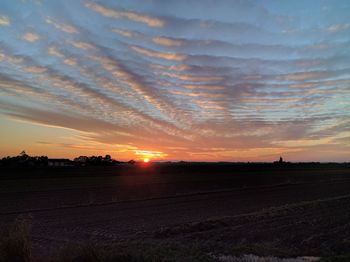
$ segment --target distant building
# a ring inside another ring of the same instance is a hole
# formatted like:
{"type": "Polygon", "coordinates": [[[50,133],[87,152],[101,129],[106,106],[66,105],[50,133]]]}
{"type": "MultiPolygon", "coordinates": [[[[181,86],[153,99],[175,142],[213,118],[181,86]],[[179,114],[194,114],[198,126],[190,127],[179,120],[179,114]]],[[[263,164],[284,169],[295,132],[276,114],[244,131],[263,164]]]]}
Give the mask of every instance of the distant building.
{"type": "Polygon", "coordinates": [[[53,167],[62,167],[73,166],[73,164],[71,160],[67,159],[48,159],[48,166],[53,167]]]}

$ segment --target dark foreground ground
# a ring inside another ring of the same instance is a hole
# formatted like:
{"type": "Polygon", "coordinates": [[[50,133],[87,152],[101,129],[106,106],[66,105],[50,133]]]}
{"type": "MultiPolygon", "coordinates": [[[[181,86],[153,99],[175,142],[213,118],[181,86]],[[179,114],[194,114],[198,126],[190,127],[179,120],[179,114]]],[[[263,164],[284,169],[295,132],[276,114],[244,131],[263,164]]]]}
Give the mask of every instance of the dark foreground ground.
{"type": "Polygon", "coordinates": [[[245,165],[219,164],[152,164],[140,166],[20,169],[1,169],[0,182],[0,231],[4,236],[10,226],[19,216],[31,222],[32,260],[45,261],[51,259],[69,260],[81,256],[82,246],[88,247],[89,255],[98,260],[113,252],[127,254],[129,260],[135,259],[157,261],[234,261],[235,257],[250,254],[261,256],[290,257],[313,256],[327,258],[350,260],[350,167],[346,165],[245,165]]]}

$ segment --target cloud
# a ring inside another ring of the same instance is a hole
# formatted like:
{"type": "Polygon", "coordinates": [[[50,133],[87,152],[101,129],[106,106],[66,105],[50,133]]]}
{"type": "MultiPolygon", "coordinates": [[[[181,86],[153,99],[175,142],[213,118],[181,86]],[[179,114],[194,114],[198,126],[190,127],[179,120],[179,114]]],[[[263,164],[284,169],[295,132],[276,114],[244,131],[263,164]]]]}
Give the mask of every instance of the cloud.
{"type": "Polygon", "coordinates": [[[144,157],[153,158],[164,158],[169,155],[163,152],[157,151],[145,150],[141,150],[138,149],[134,150],[135,155],[144,157]]]}
{"type": "MultiPolygon", "coordinates": [[[[47,90],[37,87],[37,83],[40,82],[41,83],[45,81],[43,77],[37,77],[39,78],[32,77],[30,83],[28,83],[10,78],[0,74],[0,84],[2,91],[9,95],[13,96],[22,97],[27,101],[36,101],[33,103],[37,105],[45,103],[50,103],[50,108],[53,108],[57,106],[69,109],[70,110],[80,112],[85,112],[91,109],[91,105],[82,105],[74,100],[73,96],[65,97],[64,92],[60,94],[55,93],[51,93],[50,90],[47,90]]],[[[47,74],[47,71],[43,72],[47,74]]]]}
{"type": "Polygon", "coordinates": [[[318,44],[314,44],[306,47],[306,49],[310,49],[321,50],[326,49],[331,47],[331,45],[324,43],[320,43],[318,44]]]}
{"type": "Polygon", "coordinates": [[[63,62],[64,63],[71,66],[76,66],[77,64],[77,59],[73,57],[70,56],[70,57],[61,52],[57,47],[53,46],[49,46],[48,49],[48,53],[51,55],[61,58],[63,62]]]}
{"type": "Polygon", "coordinates": [[[347,135],[339,137],[340,132],[348,129],[349,108],[349,41],[347,24],[338,24],[330,15],[325,22],[329,25],[320,30],[319,19],[312,19],[313,10],[305,12],[292,11],[293,21],[288,17],[275,21],[278,13],[269,14],[269,9],[261,10],[267,3],[240,2],[224,1],[220,6],[209,0],[202,3],[183,1],[143,1],[142,5],[114,2],[107,5],[100,1],[88,1],[76,2],[72,10],[68,4],[56,3],[50,12],[35,9],[29,17],[24,10],[11,14],[11,31],[4,27],[5,36],[0,43],[0,109],[1,114],[32,123],[76,130],[83,132],[82,144],[62,143],[58,137],[51,145],[91,151],[94,145],[99,149],[104,145],[126,144],[131,146],[128,152],[167,152],[167,159],[230,160],[248,160],[269,159],[275,154],[284,152],[297,157],[297,152],[318,154],[312,147],[322,150],[324,155],[338,156],[335,149],[329,146],[339,144],[344,156],[347,135]],[[305,20],[304,12],[309,14],[307,27],[302,26],[300,22],[305,20]],[[293,144],[298,140],[306,142],[307,146],[293,144]],[[30,46],[17,38],[36,43],[30,46]],[[324,120],[340,123],[332,125],[324,120]],[[87,21],[81,18],[91,16],[87,21]]]}
{"type": "Polygon", "coordinates": [[[224,94],[213,93],[203,92],[183,92],[175,90],[170,90],[169,92],[176,95],[188,97],[198,97],[215,98],[221,98],[225,96],[224,94]]]}
{"type": "Polygon", "coordinates": [[[40,39],[40,36],[36,33],[32,32],[28,32],[26,33],[22,36],[22,40],[23,39],[29,42],[34,42],[40,39]]]}
{"type": "Polygon", "coordinates": [[[178,47],[182,45],[183,45],[183,41],[176,39],[169,38],[165,37],[156,37],[152,39],[153,42],[157,44],[169,47],[178,47]]]}
{"type": "Polygon", "coordinates": [[[0,26],[6,26],[10,25],[10,20],[7,16],[1,15],[0,16],[0,26]]]}
{"type": "Polygon", "coordinates": [[[17,55],[12,55],[7,53],[6,50],[0,48],[0,61],[3,60],[13,65],[21,65],[24,61],[24,60],[23,56],[17,55]]]}
{"type": "Polygon", "coordinates": [[[303,72],[299,73],[294,73],[278,77],[280,79],[286,80],[289,81],[304,81],[309,80],[316,79],[322,76],[323,75],[322,72],[303,72]]]}
{"type": "Polygon", "coordinates": [[[47,18],[46,21],[47,23],[52,25],[57,29],[64,32],[72,34],[78,34],[79,32],[79,30],[75,27],[71,25],[63,23],[58,22],[54,20],[51,18],[47,18]]]}
{"type": "Polygon", "coordinates": [[[296,84],[293,84],[289,85],[289,87],[294,88],[311,88],[316,86],[316,83],[300,83],[296,84]]]}
{"type": "Polygon", "coordinates": [[[112,28],[112,32],[116,33],[125,37],[133,38],[138,37],[142,36],[141,35],[140,33],[126,30],[124,30],[116,28],[112,28]]]}
{"type": "Polygon", "coordinates": [[[340,31],[345,30],[350,28],[350,24],[348,23],[346,24],[335,24],[328,27],[327,30],[328,32],[333,33],[340,31]]]}
{"type": "Polygon", "coordinates": [[[193,75],[175,74],[176,73],[163,72],[162,74],[170,78],[173,78],[185,81],[196,82],[212,82],[223,80],[223,77],[221,76],[216,76],[212,75],[208,76],[193,75]]]}
{"type": "Polygon", "coordinates": [[[115,129],[117,126],[106,122],[88,117],[78,114],[72,115],[68,115],[61,113],[55,112],[48,110],[37,109],[28,107],[8,104],[3,103],[0,108],[1,109],[6,112],[8,110],[10,110],[6,114],[17,118],[42,124],[45,124],[50,126],[63,127],[80,131],[87,132],[99,131],[104,128],[115,129]],[[92,126],[93,122],[95,124],[92,126]]]}
{"type": "Polygon", "coordinates": [[[130,11],[127,11],[115,9],[110,9],[103,6],[99,4],[88,2],[84,5],[88,8],[97,12],[102,15],[106,17],[119,18],[125,18],[132,21],[142,23],[147,25],[151,27],[162,27],[165,25],[165,21],[159,18],[153,17],[147,15],[143,15],[139,13],[130,11]]]}
{"type": "Polygon", "coordinates": [[[49,54],[55,56],[63,58],[64,56],[64,54],[58,50],[55,46],[49,46],[48,51],[49,54]]]}
{"type": "Polygon", "coordinates": [[[160,71],[164,71],[168,70],[173,71],[187,71],[191,70],[192,67],[188,65],[184,64],[180,64],[176,65],[167,66],[159,64],[152,63],[151,66],[154,69],[160,71]]]}
{"type": "Polygon", "coordinates": [[[221,86],[208,84],[200,84],[196,85],[192,84],[188,85],[190,84],[186,84],[181,86],[188,89],[206,89],[215,91],[216,90],[224,90],[225,88],[225,86],[221,86]]]}
{"type": "Polygon", "coordinates": [[[34,66],[29,66],[31,67],[26,67],[25,70],[26,72],[39,74],[42,73],[46,72],[47,70],[48,69],[44,67],[34,66]]]}
{"type": "Polygon", "coordinates": [[[241,78],[244,80],[259,80],[263,79],[263,76],[261,75],[246,75],[241,78]]]}
{"type": "Polygon", "coordinates": [[[164,60],[182,61],[184,60],[188,57],[184,54],[170,53],[160,52],[149,49],[148,49],[133,45],[131,45],[130,48],[138,53],[151,57],[155,58],[166,59],[164,60]]]}
{"type": "Polygon", "coordinates": [[[69,41],[70,44],[75,47],[79,49],[87,50],[90,49],[95,49],[95,47],[91,44],[86,42],[80,41],[69,41]]]}
{"type": "MultiPolygon", "coordinates": [[[[102,67],[113,75],[122,85],[127,87],[133,91],[132,94],[134,100],[137,98],[147,102],[152,107],[156,108],[163,117],[161,118],[167,118],[169,121],[169,117],[176,122],[178,118],[183,118],[185,114],[180,114],[174,104],[163,96],[158,94],[154,88],[150,87],[148,83],[144,81],[142,77],[135,73],[130,70],[118,61],[109,57],[102,57],[94,56],[90,58],[100,63],[102,67]]],[[[166,128],[170,132],[178,132],[177,128],[174,129],[173,123],[169,123],[170,129],[166,128]]]]}
{"type": "Polygon", "coordinates": [[[180,71],[187,71],[191,69],[191,66],[184,64],[180,64],[178,65],[173,65],[169,67],[169,70],[180,71]]]}
{"type": "Polygon", "coordinates": [[[224,104],[220,101],[197,100],[193,100],[193,102],[197,104],[200,107],[204,109],[213,109],[224,110],[226,108],[224,104]]]}
{"type": "Polygon", "coordinates": [[[72,66],[76,66],[77,64],[77,59],[73,58],[66,58],[62,61],[66,64],[72,66]]]}

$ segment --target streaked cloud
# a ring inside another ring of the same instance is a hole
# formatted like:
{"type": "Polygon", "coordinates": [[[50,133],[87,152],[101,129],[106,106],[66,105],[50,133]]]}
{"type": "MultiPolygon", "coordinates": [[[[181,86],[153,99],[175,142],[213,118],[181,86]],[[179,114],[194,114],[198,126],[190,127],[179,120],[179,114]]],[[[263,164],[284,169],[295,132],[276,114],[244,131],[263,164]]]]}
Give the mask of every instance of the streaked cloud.
{"type": "Polygon", "coordinates": [[[153,69],[161,71],[168,71],[166,70],[175,71],[187,71],[191,70],[191,66],[184,64],[182,64],[167,66],[159,64],[152,63],[151,66],[153,69]]]}
{"type": "Polygon", "coordinates": [[[140,34],[136,32],[125,30],[120,29],[116,28],[112,28],[112,32],[116,33],[125,37],[134,38],[140,36],[140,34]]]}
{"type": "Polygon", "coordinates": [[[171,53],[154,51],[154,50],[143,48],[139,46],[133,45],[129,47],[138,53],[151,57],[156,58],[164,59],[168,60],[181,61],[185,60],[187,57],[187,55],[183,54],[171,53]]]}
{"type": "Polygon", "coordinates": [[[212,76],[202,75],[204,76],[196,75],[189,75],[179,74],[173,73],[165,72],[162,74],[171,78],[174,78],[185,81],[197,82],[201,82],[218,81],[223,80],[223,77],[219,76],[212,76]]]}
{"type": "Polygon", "coordinates": [[[118,10],[107,8],[102,5],[90,2],[86,2],[85,6],[97,12],[102,15],[107,17],[118,18],[124,18],[128,19],[132,21],[143,23],[151,27],[163,27],[165,23],[165,21],[161,19],[154,17],[149,16],[147,15],[143,15],[139,13],[130,11],[118,10]]]}
{"type": "Polygon", "coordinates": [[[197,85],[189,84],[184,84],[182,87],[189,89],[206,89],[215,91],[216,90],[224,90],[225,88],[225,86],[221,86],[209,84],[204,84],[206,85],[201,84],[197,85]]]}
{"type": "Polygon", "coordinates": [[[302,72],[300,73],[296,73],[290,74],[283,76],[280,77],[281,79],[293,81],[303,81],[308,80],[317,79],[323,74],[320,72],[305,72],[307,73],[302,72]]]}
{"type": "Polygon", "coordinates": [[[213,93],[201,92],[185,92],[173,90],[170,90],[171,93],[177,95],[191,97],[195,97],[218,98],[222,97],[221,98],[225,96],[224,94],[213,93]]]}
{"type": "Polygon", "coordinates": [[[51,18],[47,18],[45,21],[49,24],[54,26],[55,28],[64,32],[74,34],[78,34],[79,32],[77,28],[71,25],[63,23],[56,21],[51,18]]]}
{"type": "Polygon", "coordinates": [[[152,39],[153,42],[160,45],[167,46],[171,47],[172,46],[178,47],[184,44],[183,43],[181,40],[168,38],[166,37],[156,37],[152,39]]]}

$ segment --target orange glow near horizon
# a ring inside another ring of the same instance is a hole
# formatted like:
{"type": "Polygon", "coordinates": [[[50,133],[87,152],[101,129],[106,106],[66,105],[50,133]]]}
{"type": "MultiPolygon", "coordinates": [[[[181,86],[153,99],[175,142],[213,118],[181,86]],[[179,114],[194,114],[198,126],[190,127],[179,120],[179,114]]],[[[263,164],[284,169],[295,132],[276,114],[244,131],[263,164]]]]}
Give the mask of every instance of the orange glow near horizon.
{"type": "Polygon", "coordinates": [[[145,163],[147,163],[151,160],[149,159],[158,160],[163,159],[167,157],[169,155],[163,152],[158,151],[144,150],[135,150],[134,152],[136,156],[139,156],[139,159],[143,161],[145,163]]]}

